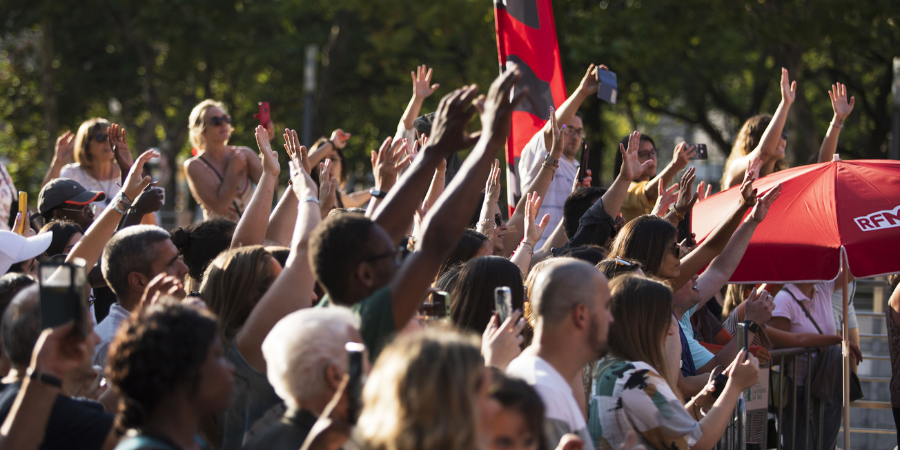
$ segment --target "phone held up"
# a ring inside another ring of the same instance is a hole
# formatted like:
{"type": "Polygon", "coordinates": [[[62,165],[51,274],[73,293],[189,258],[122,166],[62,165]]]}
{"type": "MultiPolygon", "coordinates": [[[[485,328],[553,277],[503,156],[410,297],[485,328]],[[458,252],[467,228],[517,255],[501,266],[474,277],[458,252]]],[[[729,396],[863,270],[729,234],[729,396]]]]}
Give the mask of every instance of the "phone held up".
{"type": "Polygon", "coordinates": [[[582,149],[580,161],[580,169],[578,172],[578,180],[579,184],[583,182],[586,177],[586,171],[588,170],[589,154],[590,156],[589,142],[582,140],[582,149]]]}
{"type": "Polygon", "coordinates": [[[40,301],[42,329],[57,327],[73,320],[75,334],[81,338],[87,337],[88,328],[86,320],[90,320],[88,315],[87,284],[85,261],[80,258],[75,258],[70,262],[40,262],[39,269],[40,301]]]}
{"type": "Polygon", "coordinates": [[[349,423],[356,424],[362,407],[362,403],[361,399],[363,383],[363,364],[366,347],[363,343],[349,342],[344,345],[348,355],[348,370],[349,380],[346,389],[346,396],[348,400],[347,410],[349,423]]]}
{"type": "Polygon", "coordinates": [[[253,116],[258,119],[263,127],[266,127],[269,122],[271,122],[270,115],[270,107],[269,102],[259,102],[259,113],[253,116]]]}
{"type": "MultiPolygon", "coordinates": [[[[745,321],[737,324],[736,336],[737,340],[737,344],[740,349],[744,351],[749,351],[748,332],[749,321],[745,321]]],[[[744,362],[748,358],[745,354],[744,362]]]]}
{"type": "Polygon", "coordinates": [[[600,83],[600,84],[597,94],[598,98],[612,104],[616,104],[617,98],[617,75],[613,72],[597,67],[597,77],[600,83]]]}
{"type": "Polygon", "coordinates": [[[450,316],[449,294],[444,291],[431,292],[428,299],[419,307],[418,314],[432,320],[439,320],[450,316]]]}
{"type": "Polygon", "coordinates": [[[13,230],[16,234],[25,235],[25,226],[29,223],[29,219],[27,205],[27,200],[28,196],[27,192],[23,191],[18,191],[18,212],[21,214],[22,222],[19,230],[13,230]]]}
{"type": "Polygon", "coordinates": [[[504,286],[495,288],[495,310],[498,315],[498,326],[504,322],[509,317],[512,312],[512,297],[511,288],[504,286]]]}
{"type": "Polygon", "coordinates": [[[694,147],[695,153],[690,159],[695,160],[708,160],[708,153],[707,144],[701,143],[695,144],[688,144],[689,147],[692,146],[694,147]]]}

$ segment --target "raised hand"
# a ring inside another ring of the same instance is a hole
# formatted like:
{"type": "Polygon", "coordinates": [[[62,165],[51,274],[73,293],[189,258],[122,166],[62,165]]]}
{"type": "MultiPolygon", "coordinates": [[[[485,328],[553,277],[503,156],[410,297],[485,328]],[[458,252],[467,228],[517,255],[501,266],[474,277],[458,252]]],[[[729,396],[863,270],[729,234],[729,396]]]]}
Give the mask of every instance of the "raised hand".
{"type": "Polygon", "coordinates": [[[754,289],[746,301],[745,312],[745,320],[750,320],[760,325],[764,325],[770,321],[775,307],[774,298],[767,290],[754,289]]]}
{"type": "Polygon", "coordinates": [[[695,146],[693,145],[689,146],[684,142],[680,142],[674,150],[672,163],[675,168],[679,171],[685,168],[696,153],[695,146]]]}
{"type": "Polygon", "coordinates": [[[475,113],[475,108],[471,103],[475,97],[477,86],[471,85],[453,91],[442,98],[435,115],[428,145],[422,149],[431,148],[437,150],[442,157],[472,146],[477,140],[477,136],[469,135],[466,131],[466,127],[475,113]]]}
{"type": "Polygon", "coordinates": [[[375,186],[377,190],[387,191],[395,184],[400,170],[408,164],[412,159],[406,150],[408,145],[407,139],[402,139],[392,142],[392,138],[388,137],[383,142],[378,152],[371,152],[371,159],[375,180],[375,186]]]}
{"type": "Polygon", "coordinates": [[[482,135],[487,134],[488,139],[487,144],[490,151],[499,150],[505,143],[506,139],[510,132],[512,111],[526,98],[529,91],[527,86],[516,89],[515,96],[510,99],[510,93],[521,78],[521,72],[514,65],[493,81],[485,101],[485,112],[481,114],[482,130],[482,135]]]}
{"type": "Polygon", "coordinates": [[[695,179],[695,167],[690,167],[684,173],[680,182],[681,189],[677,200],[675,204],[675,209],[679,214],[684,215],[690,211],[698,200],[698,195],[693,192],[693,183],[695,179]]]}
{"type": "Polygon", "coordinates": [[[432,76],[432,69],[427,67],[425,64],[417,67],[416,72],[411,72],[411,76],[413,84],[413,96],[418,99],[424,99],[431,95],[436,89],[440,87],[440,84],[431,84],[432,76]]]}
{"type": "Polygon", "coordinates": [[[527,321],[522,316],[522,311],[516,309],[502,324],[498,324],[498,318],[496,314],[492,316],[483,334],[482,345],[482,352],[487,365],[506,370],[506,366],[522,352],[520,346],[525,339],[521,334],[527,321]]]}
{"type": "Polygon", "coordinates": [[[755,178],[751,169],[748,169],[747,175],[746,175],[741,187],[742,204],[749,206],[754,206],[756,203],[757,189],[753,187],[753,182],[755,178]]]}
{"type": "Polygon", "coordinates": [[[706,185],[704,181],[701,181],[698,185],[697,189],[698,203],[703,201],[710,196],[712,184],[706,185]]]}
{"type": "MultiPolygon", "coordinates": [[[[318,188],[308,172],[301,167],[299,161],[291,160],[289,165],[291,180],[291,187],[296,197],[301,201],[311,198],[318,199],[318,188]]],[[[324,164],[319,167],[324,171],[324,164]]],[[[332,203],[329,207],[333,205],[332,203]]]]}
{"type": "Polygon", "coordinates": [[[600,83],[597,69],[608,70],[608,67],[602,64],[598,66],[591,64],[588,68],[585,75],[581,81],[578,89],[586,94],[595,94],[599,89],[600,83]]]}
{"type": "Polygon", "coordinates": [[[124,181],[123,186],[121,191],[130,199],[135,199],[151,181],[151,176],[142,176],[144,166],[151,158],[158,157],[159,153],[154,150],[149,150],[142,153],[131,167],[124,181]]]}
{"type": "Polygon", "coordinates": [[[549,119],[551,126],[550,125],[552,147],[549,152],[551,159],[559,159],[564,149],[565,130],[566,124],[559,127],[555,115],[555,110],[551,105],[549,119]]]}
{"type": "Polygon", "coordinates": [[[341,149],[346,148],[347,142],[351,136],[351,134],[345,132],[341,129],[335,129],[331,135],[330,141],[336,148],[341,149]]]}
{"type": "Polygon", "coordinates": [[[336,202],[336,198],[338,194],[338,179],[331,174],[331,160],[327,159],[319,165],[319,187],[318,194],[321,216],[324,220],[336,202]]]}
{"type": "Polygon", "coordinates": [[[745,174],[744,181],[757,179],[759,177],[760,171],[762,164],[762,160],[760,157],[756,157],[748,164],[745,174]]]}
{"type": "Polygon", "coordinates": [[[498,202],[502,191],[500,180],[500,169],[499,160],[495,159],[485,185],[486,202],[492,205],[498,202]]]}
{"type": "Polygon", "coordinates": [[[770,207],[781,194],[782,188],[782,184],[778,184],[778,185],[769,190],[760,197],[750,215],[751,219],[759,223],[764,220],[770,207]]]}
{"type": "Polygon", "coordinates": [[[525,206],[525,234],[524,241],[533,247],[542,237],[549,222],[550,218],[549,214],[544,215],[540,222],[536,222],[536,217],[540,209],[542,198],[535,193],[528,193],[525,206]]]}
{"type": "Polygon", "coordinates": [[[835,119],[839,119],[840,122],[835,121],[837,125],[842,125],[845,118],[851,113],[855,103],[855,97],[850,97],[849,103],[847,97],[847,91],[846,86],[838,82],[836,85],[832,85],[832,89],[828,92],[832,103],[835,119]]]}
{"type": "Polygon", "coordinates": [[[679,195],[678,188],[679,184],[677,183],[667,189],[664,188],[663,180],[660,178],[658,185],[658,192],[657,199],[651,214],[661,217],[665,217],[667,213],[666,212],[671,205],[675,203],[679,195]]]}
{"type": "Polygon", "coordinates": [[[286,128],[283,136],[285,141],[284,147],[291,160],[295,162],[299,168],[302,168],[308,175],[311,170],[311,165],[308,156],[307,147],[300,145],[296,130],[288,129],[286,128]]]}
{"type": "Polygon", "coordinates": [[[67,131],[57,139],[55,149],[54,158],[54,163],[63,164],[71,160],[74,153],[74,144],[75,134],[70,131],[67,131]]]}
{"type": "Polygon", "coordinates": [[[256,129],[255,136],[262,160],[263,172],[268,175],[277,177],[280,173],[280,165],[278,161],[278,153],[271,148],[271,140],[267,131],[263,126],[257,126],[256,129]]]}
{"type": "Polygon", "coordinates": [[[640,145],[640,132],[635,131],[630,135],[627,150],[620,142],[620,150],[623,156],[623,160],[621,168],[620,174],[625,180],[632,181],[639,179],[650,160],[640,164],[638,156],[638,152],[640,145]]]}
{"type": "Polygon", "coordinates": [[[141,298],[140,307],[145,308],[160,301],[163,297],[170,296],[179,300],[183,300],[186,296],[184,289],[183,283],[176,277],[161,273],[156,276],[147,284],[141,298]]]}
{"type": "Polygon", "coordinates": [[[164,198],[164,188],[157,187],[155,181],[145,188],[137,198],[133,201],[133,208],[137,214],[141,216],[154,213],[160,210],[163,204],[164,198]]]}
{"type": "Polygon", "coordinates": [[[133,158],[127,143],[125,128],[114,123],[110,125],[108,132],[108,140],[122,174],[127,173],[133,163],[133,158]]]}
{"type": "Polygon", "coordinates": [[[788,71],[786,68],[782,68],[781,78],[780,87],[781,85],[782,101],[787,105],[792,104],[796,97],[797,83],[796,81],[790,82],[789,77],[788,71]]]}

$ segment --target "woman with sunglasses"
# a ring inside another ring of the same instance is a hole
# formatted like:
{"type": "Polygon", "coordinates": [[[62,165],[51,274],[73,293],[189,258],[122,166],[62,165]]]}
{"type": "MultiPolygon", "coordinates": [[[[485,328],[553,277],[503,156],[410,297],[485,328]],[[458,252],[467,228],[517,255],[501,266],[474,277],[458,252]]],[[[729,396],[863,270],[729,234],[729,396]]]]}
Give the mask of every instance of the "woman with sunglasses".
{"type": "Polygon", "coordinates": [[[262,173],[262,166],[256,152],[247,147],[232,146],[227,144],[233,130],[231,116],[227,114],[223,103],[208,99],[195,106],[189,117],[190,139],[196,151],[196,156],[185,161],[184,166],[190,190],[194,198],[203,210],[204,220],[214,216],[222,216],[235,221],[239,220],[251,198],[253,193],[251,183],[257,183],[262,173]]]}

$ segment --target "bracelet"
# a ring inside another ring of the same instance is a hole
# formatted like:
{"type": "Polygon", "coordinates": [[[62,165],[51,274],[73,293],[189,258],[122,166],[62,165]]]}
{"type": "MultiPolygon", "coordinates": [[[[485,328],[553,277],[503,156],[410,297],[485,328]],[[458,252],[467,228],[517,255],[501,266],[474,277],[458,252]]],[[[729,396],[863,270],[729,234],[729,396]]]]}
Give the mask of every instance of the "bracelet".
{"type": "Polygon", "coordinates": [[[298,207],[303,203],[310,202],[319,203],[319,199],[315,197],[311,196],[309,196],[299,202],[298,207]]]}
{"type": "Polygon", "coordinates": [[[113,207],[113,209],[123,215],[127,215],[132,205],[131,201],[121,190],[114,198],[111,204],[113,207]]]}
{"type": "Polygon", "coordinates": [[[62,388],[62,380],[56,376],[46,373],[37,371],[31,368],[29,368],[26,373],[28,378],[33,381],[37,381],[44,384],[58,388],[62,388]]]}
{"type": "Polygon", "coordinates": [[[484,224],[484,226],[493,225],[495,230],[497,228],[495,223],[494,219],[483,219],[478,222],[478,225],[480,225],[484,224]]]}
{"type": "Polygon", "coordinates": [[[519,247],[526,246],[528,246],[530,254],[533,256],[534,252],[534,247],[532,244],[528,243],[523,240],[520,244],[519,247]]]}
{"type": "Polygon", "coordinates": [[[672,206],[670,206],[668,211],[674,214],[679,221],[683,221],[686,217],[684,215],[679,213],[675,208],[673,204],[672,206]]]}
{"type": "Polygon", "coordinates": [[[555,172],[558,166],[547,164],[549,163],[545,162],[543,164],[542,162],[542,167],[550,169],[554,172],[555,172]]]}
{"type": "Polygon", "coordinates": [[[833,120],[830,124],[831,127],[841,128],[844,126],[842,125],[838,125],[834,123],[834,121],[833,120]]]}

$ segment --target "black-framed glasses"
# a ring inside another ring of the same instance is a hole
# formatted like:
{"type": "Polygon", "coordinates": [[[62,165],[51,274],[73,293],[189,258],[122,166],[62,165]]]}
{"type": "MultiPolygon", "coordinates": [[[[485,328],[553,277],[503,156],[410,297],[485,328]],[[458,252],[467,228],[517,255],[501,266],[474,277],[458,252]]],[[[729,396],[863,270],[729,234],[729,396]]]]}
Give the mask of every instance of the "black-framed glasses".
{"type": "Polygon", "coordinates": [[[232,123],[232,119],[230,115],[226,115],[222,116],[214,116],[210,118],[210,124],[214,126],[218,126],[222,125],[226,123],[230,124],[232,123]]]}
{"type": "Polygon", "coordinates": [[[584,129],[582,128],[566,127],[566,129],[562,131],[568,136],[576,136],[576,135],[582,138],[583,139],[586,135],[584,129]]]}
{"type": "Polygon", "coordinates": [[[640,159],[644,159],[655,158],[658,156],[658,150],[654,148],[655,149],[649,150],[639,150],[638,152],[638,156],[640,159]]]}
{"type": "Polygon", "coordinates": [[[90,136],[91,137],[89,138],[101,143],[108,141],[108,134],[104,133],[97,133],[90,136]]]}
{"type": "Polygon", "coordinates": [[[494,217],[494,221],[497,228],[501,227],[503,223],[502,216],[500,213],[496,213],[494,217]]]}
{"type": "Polygon", "coordinates": [[[393,257],[394,264],[400,265],[402,263],[404,254],[402,247],[398,247],[390,251],[377,255],[366,257],[361,259],[361,261],[366,262],[370,262],[389,257],[393,257]]]}

